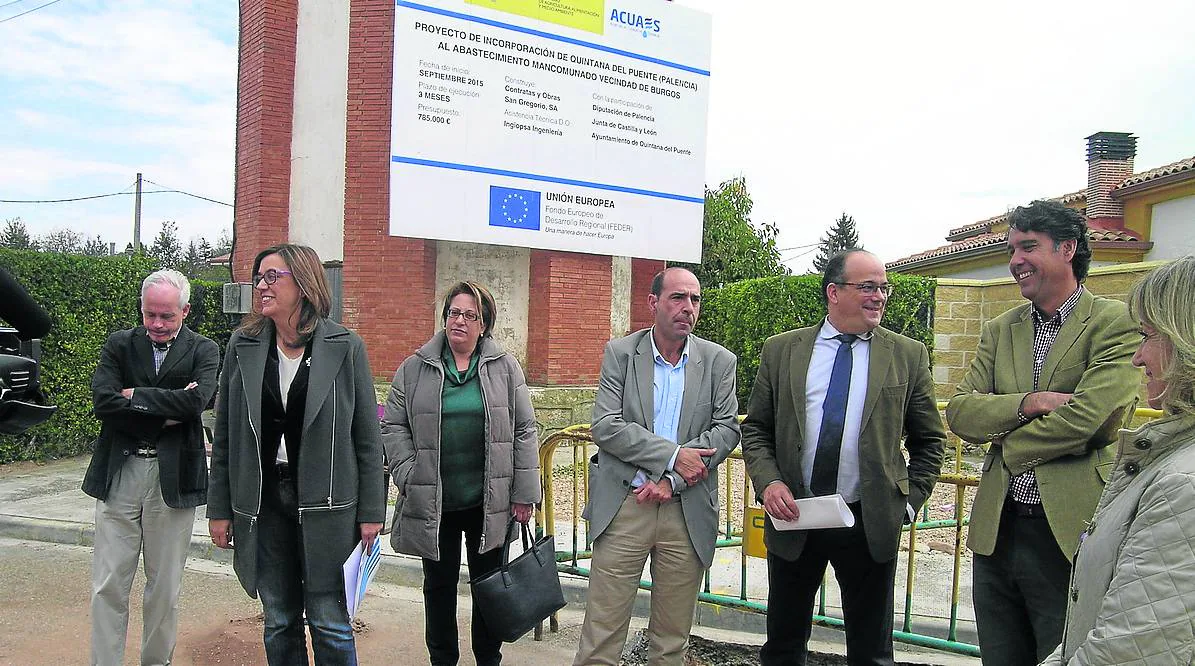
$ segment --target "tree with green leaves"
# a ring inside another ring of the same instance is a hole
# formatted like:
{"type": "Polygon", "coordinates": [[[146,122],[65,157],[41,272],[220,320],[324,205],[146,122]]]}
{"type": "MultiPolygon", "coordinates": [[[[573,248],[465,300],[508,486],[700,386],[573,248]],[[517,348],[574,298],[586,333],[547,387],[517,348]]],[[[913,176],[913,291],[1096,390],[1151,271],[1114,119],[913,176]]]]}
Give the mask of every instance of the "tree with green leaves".
{"type": "Polygon", "coordinates": [[[93,238],[89,238],[84,241],[81,252],[84,256],[93,257],[102,257],[109,256],[110,252],[110,246],[99,234],[93,238]]]}
{"type": "Polygon", "coordinates": [[[83,247],[83,241],[82,234],[73,230],[63,228],[51,232],[38,240],[38,247],[45,252],[53,252],[63,254],[80,254],[83,247]]]}
{"type": "Polygon", "coordinates": [[[232,251],[233,239],[230,231],[228,227],[222,228],[215,244],[210,250],[208,257],[217,256],[227,254],[232,251]]]}
{"type": "Polygon", "coordinates": [[[177,231],[177,225],[175,221],[168,220],[163,222],[162,226],[146,254],[153,259],[161,268],[177,268],[183,263],[183,253],[177,231]]]}
{"type": "Polygon", "coordinates": [[[859,241],[856,224],[852,217],[843,212],[819,243],[818,253],[813,262],[813,267],[816,273],[822,273],[830,258],[840,251],[853,248],[863,249],[859,241]]]}
{"type": "Polygon", "coordinates": [[[788,270],[781,262],[776,242],[778,227],[771,223],[753,224],[749,218],[753,204],[743,177],[737,177],[724,182],[715,189],[706,188],[703,225],[702,261],[698,264],[676,264],[691,270],[705,288],[711,288],[742,280],[788,274],[788,270]]]}
{"type": "Polygon", "coordinates": [[[192,239],[189,243],[179,270],[192,279],[196,279],[207,266],[207,257],[203,252],[199,243],[192,239]]]}
{"type": "Polygon", "coordinates": [[[26,250],[37,249],[37,244],[34,239],[30,236],[26,226],[20,217],[7,219],[3,229],[0,233],[0,247],[11,249],[26,250]]]}

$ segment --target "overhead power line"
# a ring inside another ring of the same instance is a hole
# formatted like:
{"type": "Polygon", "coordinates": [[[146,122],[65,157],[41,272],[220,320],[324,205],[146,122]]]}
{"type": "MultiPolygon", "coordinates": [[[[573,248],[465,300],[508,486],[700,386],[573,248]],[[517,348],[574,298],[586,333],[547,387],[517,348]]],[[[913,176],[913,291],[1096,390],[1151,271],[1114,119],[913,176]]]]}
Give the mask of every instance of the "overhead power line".
{"type": "MultiPolygon", "coordinates": [[[[10,21],[49,6],[61,1],[62,0],[51,0],[49,2],[4,19],[0,19],[0,24],[10,21]]],[[[0,6],[1,7],[5,7],[16,3],[11,1],[10,3],[0,6]]]]}
{"type": "Polygon", "coordinates": [[[109,197],[127,195],[131,192],[115,192],[112,193],[60,199],[42,200],[12,200],[0,199],[0,203],[40,204],[49,203],[62,203],[104,198],[109,197]]]}
{"type": "MultiPolygon", "coordinates": [[[[40,204],[63,203],[82,201],[118,196],[130,196],[136,194],[133,192],[124,191],[103,194],[57,199],[25,200],[16,200],[0,199],[0,203],[23,204],[40,204]]],[[[162,189],[164,190],[142,191],[142,195],[151,194],[175,193],[232,208],[232,204],[177,189],[162,189]]],[[[166,187],[159,184],[153,183],[161,187],[166,187]]]]}
{"type": "Polygon", "coordinates": [[[165,190],[148,192],[149,193],[176,193],[228,207],[233,207],[232,204],[199,195],[160,184],[146,178],[145,181],[156,186],[166,188],[165,190]]]}

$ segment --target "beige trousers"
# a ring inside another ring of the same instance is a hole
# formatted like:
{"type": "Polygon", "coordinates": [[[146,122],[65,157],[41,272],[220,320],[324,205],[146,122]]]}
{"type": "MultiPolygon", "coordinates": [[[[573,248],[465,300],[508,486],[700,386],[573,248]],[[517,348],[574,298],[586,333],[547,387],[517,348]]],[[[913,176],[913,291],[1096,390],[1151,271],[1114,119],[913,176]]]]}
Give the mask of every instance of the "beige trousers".
{"type": "Polygon", "coordinates": [[[594,543],[586,610],[579,649],[574,661],[575,666],[604,665],[614,666],[618,663],[627,635],[631,613],[644,565],[650,553],[652,586],[649,626],[649,665],[680,665],[691,627],[700,583],[705,569],[692,546],[679,499],[664,504],[648,503],[638,504],[633,493],[627,496],[614,520],[594,543]]]}
{"type": "Polygon", "coordinates": [[[144,666],[171,664],[176,641],[178,599],[195,513],[195,508],[177,509],[168,507],[162,499],[157,459],[130,456],[114,478],[106,501],[96,501],[95,538],[92,573],[91,620],[91,663],[95,666],[123,665],[129,612],[129,598],[139,556],[143,554],[146,583],[143,596],[143,627],[140,663],[144,666]]]}

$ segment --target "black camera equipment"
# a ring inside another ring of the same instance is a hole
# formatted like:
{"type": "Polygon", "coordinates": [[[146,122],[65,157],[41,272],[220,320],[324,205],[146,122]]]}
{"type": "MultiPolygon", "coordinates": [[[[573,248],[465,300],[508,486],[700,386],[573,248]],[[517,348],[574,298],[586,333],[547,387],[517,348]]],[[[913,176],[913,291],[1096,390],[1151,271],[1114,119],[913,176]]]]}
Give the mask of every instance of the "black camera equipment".
{"type": "Polygon", "coordinates": [[[36,304],[21,285],[0,267],[0,317],[11,326],[0,326],[0,434],[19,434],[47,420],[58,408],[49,404],[40,385],[41,338],[49,331],[51,322],[48,313],[36,304]]]}

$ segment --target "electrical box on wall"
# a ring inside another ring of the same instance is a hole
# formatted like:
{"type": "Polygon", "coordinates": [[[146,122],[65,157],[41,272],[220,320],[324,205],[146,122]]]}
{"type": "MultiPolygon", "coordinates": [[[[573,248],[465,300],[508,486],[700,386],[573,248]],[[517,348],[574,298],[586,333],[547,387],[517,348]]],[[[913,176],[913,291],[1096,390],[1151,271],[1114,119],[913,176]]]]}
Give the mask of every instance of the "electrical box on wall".
{"type": "Polygon", "coordinates": [[[225,283],[223,286],[223,312],[227,314],[244,314],[251,311],[253,299],[253,289],[251,284],[247,283],[225,283]]]}

